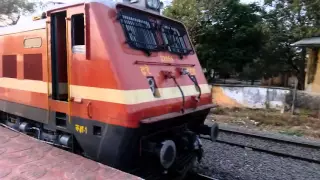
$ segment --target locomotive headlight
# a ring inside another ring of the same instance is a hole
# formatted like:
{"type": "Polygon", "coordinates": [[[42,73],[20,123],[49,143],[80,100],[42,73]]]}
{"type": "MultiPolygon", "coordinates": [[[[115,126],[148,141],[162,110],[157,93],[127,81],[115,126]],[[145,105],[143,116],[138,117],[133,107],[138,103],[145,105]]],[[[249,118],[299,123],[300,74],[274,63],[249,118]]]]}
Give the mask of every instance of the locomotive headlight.
{"type": "Polygon", "coordinates": [[[147,78],[149,86],[153,94],[155,94],[156,91],[155,82],[153,78],[149,77],[150,78],[147,78]]]}
{"type": "Polygon", "coordinates": [[[146,3],[147,3],[147,7],[153,9],[158,10],[160,8],[161,4],[160,0],[147,0],[146,3]]]}
{"type": "Polygon", "coordinates": [[[147,77],[147,79],[148,83],[153,95],[156,97],[160,96],[159,95],[159,92],[158,92],[156,83],[154,78],[152,77],[147,77]]]}

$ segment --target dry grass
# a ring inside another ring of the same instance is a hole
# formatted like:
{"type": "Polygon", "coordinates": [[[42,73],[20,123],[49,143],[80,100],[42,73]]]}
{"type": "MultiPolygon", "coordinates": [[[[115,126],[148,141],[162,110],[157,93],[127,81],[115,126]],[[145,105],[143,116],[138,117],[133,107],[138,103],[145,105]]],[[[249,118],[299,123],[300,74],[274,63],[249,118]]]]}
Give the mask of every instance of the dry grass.
{"type": "Polygon", "coordinates": [[[280,111],[272,110],[249,109],[231,108],[233,109],[223,108],[217,108],[212,111],[211,117],[216,121],[224,123],[240,125],[249,128],[257,129],[261,130],[276,131],[285,134],[290,135],[311,137],[316,138],[320,138],[320,121],[315,114],[306,110],[300,110],[298,114],[292,115],[289,113],[281,113],[280,111]]]}

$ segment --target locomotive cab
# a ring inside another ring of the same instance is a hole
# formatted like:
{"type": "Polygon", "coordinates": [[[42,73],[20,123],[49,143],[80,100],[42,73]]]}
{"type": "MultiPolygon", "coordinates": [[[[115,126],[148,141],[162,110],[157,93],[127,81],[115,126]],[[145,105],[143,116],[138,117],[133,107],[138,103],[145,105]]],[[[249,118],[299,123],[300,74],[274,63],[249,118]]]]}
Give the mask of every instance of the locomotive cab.
{"type": "Polygon", "coordinates": [[[200,160],[203,152],[199,134],[209,135],[214,140],[217,136],[217,126],[209,127],[203,124],[212,106],[211,92],[185,26],[179,22],[160,15],[161,2],[156,0],[136,1],[125,1],[121,3],[115,3],[111,0],[88,0],[82,3],[62,4],[47,11],[46,15],[36,18],[33,25],[23,30],[24,26],[0,31],[0,47],[6,47],[6,51],[0,51],[4,69],[6,68],[5,53],[14,54],[24,54],[20,57],[20,62],[26,63],[32,60],[38,59],[37,63],[21,72],[24,64],[16,63],[18,77],[7,77],[2,73],[2,86],[9,89],[0,94],[0,108],[6,125],[32,135],[37,138],[63,147],[92,159],[116,168],[144,177],[164,172],[183,176],[192,166],[196,159],[200,160]],[[18,47],[9,46],[10,42],[21,42],[18,47]],[[34,39],[41,40],[38,47],[34,39]],[[26,46],[26,39],[32,39],[26,46]]]}

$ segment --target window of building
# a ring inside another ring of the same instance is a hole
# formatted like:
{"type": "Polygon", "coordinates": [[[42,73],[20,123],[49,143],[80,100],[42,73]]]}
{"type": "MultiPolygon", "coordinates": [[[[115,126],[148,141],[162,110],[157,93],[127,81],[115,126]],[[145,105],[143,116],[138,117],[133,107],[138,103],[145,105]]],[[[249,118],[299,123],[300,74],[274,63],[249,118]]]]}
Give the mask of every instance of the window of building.
{"type": "Polygon", "coordinates": [[[24,40],[24,47],[27,48],[38,48],[42,46],[42,38],[38,37],[34,38],[28,38],[24,40]]]}
{"type": "Polygon", "coordinates": [[[13,78],[17,78],[17,56],[15,55],[3,55],[2,58],[2,65],[3,73],[3,77],[13,78]]]}
{"type": "Polygon", "coordinates": [[[76,14],[78,15],[73,15],[71,19],[72,19],[72,45],[74,46],[85,45],[85,36],[84,19],[84,14],[76,14]]]}
{"type": "Polygon", "coordinates": [[[24,79],[37,80],[41,81],[43,79],[42,58],[42,54],[25,54],[24,57],[23,65],[24,67],[24,79]]]}

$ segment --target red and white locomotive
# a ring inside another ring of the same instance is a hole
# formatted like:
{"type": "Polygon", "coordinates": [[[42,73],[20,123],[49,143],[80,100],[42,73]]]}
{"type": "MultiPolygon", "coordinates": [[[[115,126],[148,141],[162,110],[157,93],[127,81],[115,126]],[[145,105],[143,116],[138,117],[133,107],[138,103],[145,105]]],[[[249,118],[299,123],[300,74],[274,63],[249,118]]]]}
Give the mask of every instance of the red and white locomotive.
{"type": "Polygon", "coordinates": [[[197,158],[201,158],[203,152],[198,134],[208,134],[214,139],[217,135],[217,127],[206,127],[204,121],[212,106],[211,92],[185,27],[180,22],[161,16],[159,12],[160,0],[143,0],[132,2],[115,3],[111,0],[88,0],[80,3],[63,4],[49,10],[29,24],[23,24],[0,28],[0,108],[3,124],[31,135],[37,138],[81,154],[91,159],[128,172],[139,175],[141,167],[145,168],[166,170],[170,173],[183,175],[197,158]]]}

